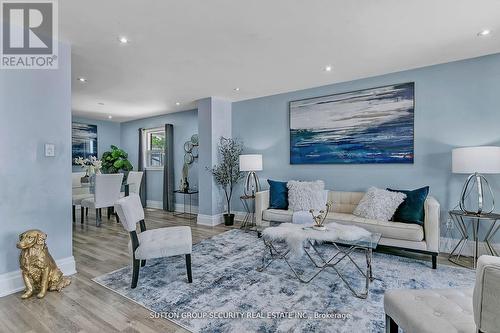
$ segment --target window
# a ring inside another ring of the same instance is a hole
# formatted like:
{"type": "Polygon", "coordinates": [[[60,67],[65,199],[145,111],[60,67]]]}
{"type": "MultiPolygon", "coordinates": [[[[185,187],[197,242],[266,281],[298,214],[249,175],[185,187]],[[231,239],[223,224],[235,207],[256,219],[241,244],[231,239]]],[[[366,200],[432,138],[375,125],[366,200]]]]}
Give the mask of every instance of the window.
{"type": "Polygon", "coordinates": [[[150,129],[145,131],[145,136],[144,141],[146,146],[144,150],[144,164],[146,168],[163,168],[164,164],[165,154],[165,132],[163,128],[158,128],[154,129],[150,129]]]}

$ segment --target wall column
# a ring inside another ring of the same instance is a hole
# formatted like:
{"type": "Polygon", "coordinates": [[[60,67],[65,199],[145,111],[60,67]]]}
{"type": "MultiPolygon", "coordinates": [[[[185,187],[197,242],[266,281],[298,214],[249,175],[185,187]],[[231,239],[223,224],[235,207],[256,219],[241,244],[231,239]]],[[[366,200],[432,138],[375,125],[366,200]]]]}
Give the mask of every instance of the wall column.
{"type": "Polygon", "coordinates": [[[211,97],[198,100],[198,118],[199,148],[198,171],[199,175],[198,179],[199,183],[199,204],[197,223],[212,226],[222,223],[222,215],[227,205],[221,188],[214,182],[212,174],[206,169],[212,167],[218,163],[218,155],[217,150],[220,137],[231,137],[231,117],[232,103],[227,101],[211,97]]]}

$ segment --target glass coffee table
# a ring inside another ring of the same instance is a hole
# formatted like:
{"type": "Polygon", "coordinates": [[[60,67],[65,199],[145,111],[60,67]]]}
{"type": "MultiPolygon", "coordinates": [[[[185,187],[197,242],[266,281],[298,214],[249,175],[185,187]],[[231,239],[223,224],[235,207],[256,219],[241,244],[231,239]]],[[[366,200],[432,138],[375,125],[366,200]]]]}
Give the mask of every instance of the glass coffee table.
{"type": "MultiPolygon", "coordinates": [[[[262,265],[256,269],[263,272],[274,260],[279,259],[284,260],[297,279],[304,283],[309,283],[322,272],[328,268],[332,268],[356,297],[363,299],[367,298],[369,291],[369,285],[374,279],[372,272],[372,253],[377,247],[381,237],[381,233],[372,233],[368,236],[355,240],[346,240],[340,239],[332,234],[331,238],[328,233],[324,231],[320,231],[309,227],[300,226],[302,232],[304,257],[312,263],[315,267],[315,272],[310,276],[306,277],[305,274],[300,274],[292,265],[290,261],[291,254],[291,250],[288,246],[280,247],[276,247],[277,243],[286,243],[287,237],[297,237],[297,234],[291,230],[288,234],[285,231],[282,236],[270,238],[266,236],[265,228],[262,229],[263,234],[262,238],[266,247],[262,259],[262,265]],[[356,268],[356,271],[360,273],[360,277],[365,279],[365,286],[363,290],[355,290],[342,271],[337,266],[345,260],[356,268]],[[361,268],[359,264],[355,262],[351,255],[355,251],[361,251],[365,253],[366,265],[366,269],[361,268]],[[333,246],[336,252],[328,257],[327,257],[319,251],[319,246],[333,246]]],[[[299,226],[292,225],[296,232],[299,226]]],[[[277,228],[283,228],[282,225],[277,228]]]]}

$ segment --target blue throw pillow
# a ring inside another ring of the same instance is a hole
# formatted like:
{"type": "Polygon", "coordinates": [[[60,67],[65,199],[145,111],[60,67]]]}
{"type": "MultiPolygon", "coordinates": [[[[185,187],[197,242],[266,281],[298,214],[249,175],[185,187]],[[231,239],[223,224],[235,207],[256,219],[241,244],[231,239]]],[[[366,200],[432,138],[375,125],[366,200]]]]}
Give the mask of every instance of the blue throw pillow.
{"type": "Polygon", "coordinates": [[[269,208],[276,209],[281,209],[288,210],[288,193],[287,182],[277,181],[271,180],[267,180],[270,186],[270,193],[269,208]]]}
{"type": "Polygon", "coordinates": [[[429,186],[428,186],[414,190],[395,190],[387,188],[387,190],[395,192],[400,192],[406,194],[406,198],[401,204],[396,211],[393,217],[394,221],[406,223],[412,223],[422,225],[424,224],[424,203],[428,195],[429,191],[429,186]]]}

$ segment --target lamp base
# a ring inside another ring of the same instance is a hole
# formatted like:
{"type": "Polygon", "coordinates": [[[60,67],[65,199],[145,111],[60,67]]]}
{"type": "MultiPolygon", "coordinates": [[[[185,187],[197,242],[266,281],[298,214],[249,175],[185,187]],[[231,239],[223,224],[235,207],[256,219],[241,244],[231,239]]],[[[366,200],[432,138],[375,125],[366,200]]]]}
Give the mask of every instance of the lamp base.
{"type": "Polygon", "coordinates": [[[251,172],[248,172],[245,184],[244,193],[247,196],[255,196],[255,192],[256,193],[260,191],[260,185],[259,180],[255,172],[253,171],[249,171],[251,172]]]}
{"type": "Polygon", "coordinates": [[[494,209],[494,197],[493,192],[487,180],[483,175],[478,173],[474,173],[469,176],[466,181],[463,187],[461,195],[460,202],[459,206],[462,211],[467,214],[478,215],[491,213],[494,209]],[[467,209],[465,201],[468,197],[474,186],[476,186],[477,190],[478,199],[477,208],[473,210],[467,209]],[[484,209],[484,187],[486,187],[491,195],[492,201],[491,209],[484,209]]]}

